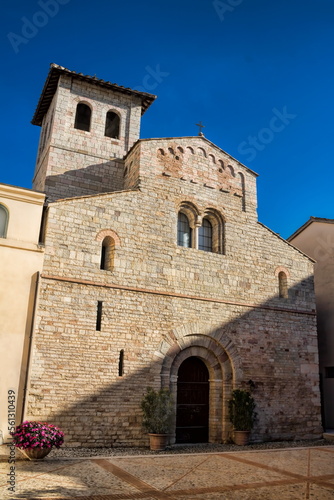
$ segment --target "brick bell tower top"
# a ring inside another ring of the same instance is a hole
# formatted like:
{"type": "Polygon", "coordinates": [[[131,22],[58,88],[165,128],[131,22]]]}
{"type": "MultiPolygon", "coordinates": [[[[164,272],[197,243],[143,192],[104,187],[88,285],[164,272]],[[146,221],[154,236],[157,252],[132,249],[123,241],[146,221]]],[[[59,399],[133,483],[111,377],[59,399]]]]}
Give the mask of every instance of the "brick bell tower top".
{"type": "Polygon", "coordinates": [[[119,162],[139,138],[141,117],[155,99],[155,95],[135,90],[93,77],[72,71],[52,63],[31,124],[42,126],[33,182],[34,189],[45,191],[51,200],[61,198],[114,190],[117,185],[117,177],[120,173],[119,162]],[[113,176],[113,187],[110,181],[109,176],[113,176]]]}

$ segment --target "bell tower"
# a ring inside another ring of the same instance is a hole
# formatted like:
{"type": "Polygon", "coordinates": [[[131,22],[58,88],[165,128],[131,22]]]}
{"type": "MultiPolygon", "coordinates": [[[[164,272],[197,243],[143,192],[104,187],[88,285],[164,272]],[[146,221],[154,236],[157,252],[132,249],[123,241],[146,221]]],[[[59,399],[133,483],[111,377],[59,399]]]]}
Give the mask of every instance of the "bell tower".
{"type": "Polygon", "coordinates": [[[157,96],[127,88],[93,77],[72,71],[52,63],[31,124],[42,126],[39,144],[33,186],[35,190],[44,191],[50,200],[116,191],[123,189],[123,158],[132,146],[139,138],[141,117],[157,96]]]}

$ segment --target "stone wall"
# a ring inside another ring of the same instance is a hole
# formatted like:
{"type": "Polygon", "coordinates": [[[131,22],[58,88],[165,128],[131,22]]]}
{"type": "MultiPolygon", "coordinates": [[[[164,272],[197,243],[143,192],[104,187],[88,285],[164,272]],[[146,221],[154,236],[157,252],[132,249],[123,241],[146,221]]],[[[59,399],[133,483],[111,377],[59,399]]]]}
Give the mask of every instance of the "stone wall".
{"type": "Polygon", "coordinates": [[[28,417],[51,420],[60,424],[67,434],[67,445],[139,445],[147,442],[141,426],[140,400],[147,386],[168,386],[176,393],[177,368],[183,358],[196,355],[205,361],[210,373],[210,441],[220,442],[229,436],[230,428],[227,417],[227,402],[233,387],[248,387],[248,381],[253,380],[258,416],[252,440],[314,437],[320,434],[320,403],[318,383],[318,361],[312,262],[281,238],[256,221],[256,175],[201,137],[139,141],[125,160],[127,190],[53,202],[49,208],[45,256],[31,370],[28,417]],[[186,202],[196,214],[196,232],[203,216],[212,211],[221,215],[225,246],[217,253],[177,246],[177,213],[186,202]],[[115,244],[114,267],[112,271],[100,269],[101,241],[109,233],[115,244]],[[289,289],[288,298],[279,298],[278,272],[286,273],[289,289]],[[103,303],[101,331],[96,326],[98,300],[103,303]],[[119,354],[124,349],[124,375],[119,377],[119,354]],[[193,156],[177,160],[175,156],[178,147],[193,156]],[[162,160],[168,153],[170,147],[174,151],[174,158],[162,160]],[[239,171],[245,177],[243,186],[235,176],[239,171]],[[206,157],[195,153],[200,146],[204,149],[206,157]],[[218,165],[219,159],[225,159],[224,167],[218,165]]]}
{"type": "MultiPolygon", "coordinates": [[[[125,445],[143,445],[147,440],[141,428],[140,400],[147,385],[159,388],[164,359],[173,348],[185,352],[193,347],[190,355],[198,355],[205,360],[207,355],[200,352],[200,347],[218,358],[216,352],[221,345],[228,354],[232,367],[231,378],[223,379],[223,367],[219,368],[221,383],[219,393],[225,402],[225,421],[227,412],[223,383],[226,391],[252,380],[255,384],[254,395],[257,405],[258,419],[253,434],[253,440],[311,437],[319,433],[319,400],[317,378],[318,373],[316,349],[315,320],[313,316],[273,310],[268,303],[263,309],[211,301],[145,293],[140,291],[56,281],[44,278],[41,292],[40,315],[36,337],[29,401],[29,418],[45,419],[59,423],[67,435],[67,444],[95,446],[125,445]],[[103,302],[101,331],[96,331],[96,312],[98,300],[103,302]],[[124,349],[124,375],[119,377],[119,354],[124,349]],[[186,328],[186,333],[175,338],[180,327],[186,328]]],[[[222,426],[222,415],[216,415],[219,425],[213,441],[221,442],[228,427],[226,422],[222,426]]]]}
{"type": "Polygon", "coordinates": [[[123,188],[123,165],[121,160],[139,137],[141,110],[141,100],[136,96],[131,96],[98,86],[94,86],[63,74],[59,79],[58,88],[50,107],[44,118],[33,184],[35,189],[43,189],[51,200],[102,192],[115,191],[123,188]],[[76,108],[80,101],[90,106],[92,112],[90,131],[79,130],[74,127],[76,108]],[[118,139],[104,136],[106,115],[108,111],[112,111],[120,115],[120,134],[118,139]]]}

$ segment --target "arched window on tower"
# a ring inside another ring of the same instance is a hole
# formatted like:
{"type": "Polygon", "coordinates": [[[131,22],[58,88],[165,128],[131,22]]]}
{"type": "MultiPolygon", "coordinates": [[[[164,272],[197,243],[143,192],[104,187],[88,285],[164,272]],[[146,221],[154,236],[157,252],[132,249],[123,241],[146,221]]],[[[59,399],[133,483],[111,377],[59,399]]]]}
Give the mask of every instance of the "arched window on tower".
{"type": "Polygon", "coordinates": [[[89,106],[83,103],[78,103],[76,110],[75,123],[74,127],[77,129],[90,132],[91,116],[91,110],[89,106]]]}
{"type": "Polygon", "coordinates": [[[282,298],[288,298],[288,291],[287,276],[285,272],[281,271],[278,275],[279,287],[279,297],[282,298]]]}
{"type": "Polygon", "coordinates": [[[184,213],[180,212],[179,211],[178,218],[178,245],[184,247],[188,247],[188,248],[192,246],[192,230],[190,226],[188,218],[184,213]]]}
{"type": "Polygon", "coordinates": [[[101,258],[100,269],[110,271],[112,271],[114,267],[115,242],[111,236],[106,236],[103,240],[102,244],[101,253],[101,258]]]}
{"type": "Polygon", "coordinates": [[[212,246],[212,225],[210,221],[206,218],[204,218],[202,222],[202,226],[199,228],[198,233],[198,249],[201,250],[211,252],[213,251],[212,246]]]}
{"type": "Polygon", "coordinates": [[[120,120],[119,116],[115,113],[111,111],[108,111],[106,116],[105,129],[105,136],[108,137],[118,139],[119,137],[120,120]]]}
{"type": "Polygon", "coordinates": [[[0,237],[2,238],[6,238],[7,232],[8,220],[9,216],[8,211],[4,206],[0,204],[0,237]]]}

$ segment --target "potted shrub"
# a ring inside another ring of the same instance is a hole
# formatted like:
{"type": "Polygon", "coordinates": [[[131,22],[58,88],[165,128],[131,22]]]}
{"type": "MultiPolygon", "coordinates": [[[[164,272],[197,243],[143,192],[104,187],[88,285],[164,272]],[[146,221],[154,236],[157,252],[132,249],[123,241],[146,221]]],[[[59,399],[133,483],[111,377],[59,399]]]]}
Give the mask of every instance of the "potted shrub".
{"type": "Polygon", "coordinates": [[[11,433],[13,439],[14,445],[18,448],[30,459],[43,459],[50,451],[54,445],[57,449],[64,443],[64,433],[57,427],[51,424],[34,421],[26,421],[16,427],[15,431],[11,433]]]}
{"type": "Polygon", "coordinates": [[[234,428],[234,440],[235,444],[242,445],[248,444],[250,432],[253,426],[256,414],[255,411],[255,402],[249,391],[238,389],[232,392],[232,397],[229,402],[229,418],[234,428]]]}
{"type": "Polygon", "coordinates": [[[168,389],[161,389],[157,391],[149,387],[146,391],[141,403],[141,407],[143,412],[143,426],[148,432],[150,439],[150,450],[160,451],[165,449],[167,445],[174,408],[171,394],[168,389]]]}

